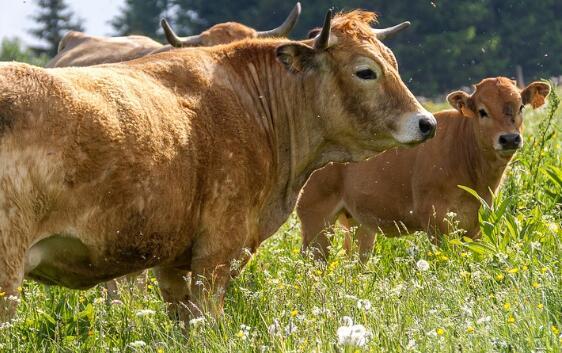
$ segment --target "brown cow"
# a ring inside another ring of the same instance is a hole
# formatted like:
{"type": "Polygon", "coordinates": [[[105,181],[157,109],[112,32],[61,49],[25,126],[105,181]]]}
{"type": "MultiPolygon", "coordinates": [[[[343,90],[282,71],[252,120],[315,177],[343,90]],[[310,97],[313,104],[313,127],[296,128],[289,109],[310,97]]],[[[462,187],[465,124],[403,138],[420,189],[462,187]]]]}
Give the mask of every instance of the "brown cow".
{"type": "Polygon", "coordinates": [[[467,236],[474,237],[479,233],[478,212],[480,204],[475,198],[456,186],[463,185],[472,188],[489,203],[493,197],[489,191],[497,189],[505,169],[514,153],[521,145],[522,112],[524,105],[530,104],[535,108],[541,106],[550,89],[546,83],[534,82],[520,92],[511,79],[500,77],[485,79],[476,85],[473,95],[458,91],[448,95],[448,102],[457,110],[447,110],[435,114],[438,124],[437,134],[433,139],[412,149],[389,150],[365,162],[348,164],[333,164],[315,172],[306,184],[298,201],[297,212],[302,223],[303,249],[312,247],[317,257],[323,259],[327,256],[329,243],[325,230],[327,226],[334,224],[338,215],[351,216],[355,224],[359,225],[357,232],[360,251],[360,258],[364,261],[368,259],[377,231],[390,236],[413,231],[427,231],[433,236],[447,232],[449,224],[444,220],[448,212],[455,212],[461,228],[467,231],[467,236]]]}
{"type": "Polygon", "coordinates": [[[392,55],[378,39],[369,24],[376,18],[372,12],[355,11],[332,18],[329,12],[322,31],[315,39],[300,42],[277,39],[253,39],[222,46],[180,49],[123,63],[90,67],[45,69],[17,63],[0,64],[0,281],[0,290],[6,292],[0,310],[4,317],[13,312],[15,301],[4,299],[17,294],[23,278],[80,289],[139,270],[154,267],[163,296],[183,320],[202,310],[221,312],[225,288],[236,269],[230,267],[234,261],[239,269],[261,242],[273,234],[292,212],[299,192],[311,173],[328,162],[361,161],[389,147],[419,143],[434,135],[436,119],[422,107],[401,80],[392,55]],[[192,281],[185,280],[190,270],[192,281]]]}
{"type": "Polygon", "coordinates": [[[223,23],[215,25],[198,35],[183,38],[177,37],[164,18],[161,23],[165,34],[171,45],[163,45],[145,36],[134,35],[122,37],[110,37],[92,36],[81,32],[73,31],[66,34],[60,42],[57,55],[46,64],[48,68],[73,66],[77,67],[90,66],[99,64],[123,62],[138,58],[155,53],[170,50],[174,47],[203,46],[210,46],[229,43],[239,40],[249,38],[286,37],[294,27],[300,15],[301,5],[297,3],[283,24],[276,28],[268,31],[257,31],[240,23],[232,22],[223,23]]]}

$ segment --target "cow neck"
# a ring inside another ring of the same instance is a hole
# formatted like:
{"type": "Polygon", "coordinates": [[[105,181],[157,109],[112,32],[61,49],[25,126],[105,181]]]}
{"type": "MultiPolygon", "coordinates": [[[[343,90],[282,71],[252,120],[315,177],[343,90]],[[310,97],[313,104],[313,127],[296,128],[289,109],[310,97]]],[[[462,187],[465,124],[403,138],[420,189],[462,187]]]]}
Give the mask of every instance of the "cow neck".
{"type": "Polygon", "coordinates": [[[315,111],[318,79],[311,74],[291,74],[276,59],[274,55],[278,43],[265,50],[256,51],[251,55],[244,53],[229,55],[235,75],[239,79],[231,82],[233,89],[245,111],[258,121],[265,134],[272,157],[277,190],[282,192],[285,211],[291,212],[293,208],[300,190],[312,172],[329,161],[343,159],[343,153],[339,153],[335,147],[329,147],[325,144],[324,125],[321,112],[315,111]],[[237,55],[244,55],[245,62],[242,66],[237,55]]]}
{"type": "Polygon", "coordinates": [[[464,169],[464,174],[468,176],[471,183],[470,187],[476,191],[488,201],[490,200],[489,190],[495,191],[499,184],[509,159],[500,158],[492,148],[483,147],[478,140],[475,131],[479,128],[474,125],[479,123],[475,118],[458,117],[460,118],[454,119],[451,127],[453,131],[448,131],[446,134],[450,140],[450,145],[453,153],[448,156],[451,160],[450,167],[455,169],[450,171],[454,174],[460,169],[464,169]]]}

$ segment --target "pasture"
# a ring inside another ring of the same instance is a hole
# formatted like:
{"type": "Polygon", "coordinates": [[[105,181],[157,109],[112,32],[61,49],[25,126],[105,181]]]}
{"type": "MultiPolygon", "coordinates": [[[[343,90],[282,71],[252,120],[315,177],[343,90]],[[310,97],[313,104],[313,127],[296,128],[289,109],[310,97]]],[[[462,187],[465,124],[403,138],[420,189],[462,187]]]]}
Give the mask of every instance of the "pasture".
{"type": "MultiPolygon", "coordinates": [[[[484,205],[481,214],[482,241],[468,242],[460,237],[455,225],[455,214],[450,214],[451,231],[441,247],[433,246],[422,233],[399,238],[378,237],[372,259],[365,265],[346,255],[342,248],[343,235],[338,229],[332,240],[332,254],[326,266],[300,254],[300,226],[293,215],[272,238],[263,244],[239,277],[232,282],[227,294],[224,318],[192,321],[189,336],[184,335],[181,326],[168,318],[155,279],[150,274],[146,292],[133,285],[120,287],[120,300],[110,298],[102,285],[86,291],[76,291],[25,281],[16,319],[0,328],[0,351],[5,352],[354,352],[559,352],[562,348],[562,161],[562,111],[558,107],[558,98],[552,94],[548,107],[525,114],[525,147],[515,155],[493,207],[484,205]],[[352,322],[363,325],[344,338],[346,324],[352,322]],[[342,341],[355,341],[355,346],[342,341]]],[[[429,105],[433,111],[445,105],[439,103],[429,105]]]]}

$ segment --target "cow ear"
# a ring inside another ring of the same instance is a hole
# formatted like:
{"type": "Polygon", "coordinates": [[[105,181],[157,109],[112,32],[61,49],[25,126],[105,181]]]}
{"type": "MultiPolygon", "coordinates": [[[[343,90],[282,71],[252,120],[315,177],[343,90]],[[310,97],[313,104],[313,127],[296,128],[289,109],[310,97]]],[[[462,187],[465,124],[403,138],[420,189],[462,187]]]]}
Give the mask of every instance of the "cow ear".
{"type": "Polygon", "coordinates": [[[276,56],[278,61],[284,65],[286,69],[294,73],[303,71],[313,66],[316,52],[313,48],[301,43],[292,43],[279,46],[276,50],[276,56]]]}
{"type": "Polygon", "coordinates": [[[470,96],[468,93],[461,91],[456,91],[451,93],[447,96],[447,100],[451,106],[457,110],[462,114],[466,116],[473,116],[474,114],[469,107],[469,102],[470,96]]]}
{"type": "Polygon", "coordinates": [[[551,89],[549,84],[542,82],[533,82],[521,91],[521,95],[522,99],[524,105],[531,104],[533,108],[537,108],[543,105],[547,96],[549,95],[551,89]]]}

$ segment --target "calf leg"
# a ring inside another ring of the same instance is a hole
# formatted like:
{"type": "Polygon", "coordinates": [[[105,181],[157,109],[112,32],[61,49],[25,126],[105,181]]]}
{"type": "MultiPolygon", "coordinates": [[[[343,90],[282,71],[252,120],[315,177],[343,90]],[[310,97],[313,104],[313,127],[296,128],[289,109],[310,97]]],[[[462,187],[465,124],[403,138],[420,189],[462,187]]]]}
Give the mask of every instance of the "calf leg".
{"type": "Polygon", "coordinates": [[[5,239],[0,239],[4,241],[0,246],[0,323],[9,321],[15,314],[19,295],[18,287],[22,285],[24,274],[24,266],[25,252],[21,251],[13,251],[17,249],[6,248],[6,243],[5,239]]]}
{"type": "Polygon", "coordinates": [[[376,238],[376,232],[372,232],[365,226],[360,224],[356,224],[354,220],[349,218],[346,214],[341,214],[338,218],[338,222],[342,225],[345,230],[344,247],[348,255],[351,255],[352,251],[353,239],[350,229],[353,226],[357,226],[356,235],[357,241],[358,239],[359,256],[361,263],[366,263],[369,259],[371,255],[374,242],[376,238]]]}
{"type": "Polygon", "coordinates": [[[158,281],[163,300],[169,304],[168,311],[170,318],[177,320],[183,321],[187,323],[191,316],[191,309],[189,305],[190,301],[189,294],[189,279],[187,271],[172,267],[155,267],[153,270],[158,281]]]}

